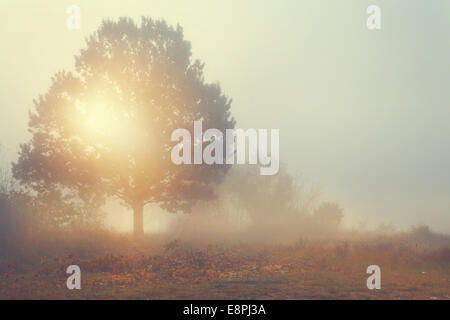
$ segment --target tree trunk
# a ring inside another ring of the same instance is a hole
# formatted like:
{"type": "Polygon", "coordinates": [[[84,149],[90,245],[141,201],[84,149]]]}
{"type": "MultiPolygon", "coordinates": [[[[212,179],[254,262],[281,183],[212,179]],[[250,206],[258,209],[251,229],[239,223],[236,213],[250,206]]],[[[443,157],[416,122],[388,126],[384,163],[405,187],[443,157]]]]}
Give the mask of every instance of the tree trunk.
{"type": "Polygon", "coordinates": [[[144,206],[142,203],[138,203],[140,204],[136,204],[133,208],[134,212],[134,235],[137,239],[138,238],[142,237],[144,233],[143,224],[143,212],[144,206]]]}

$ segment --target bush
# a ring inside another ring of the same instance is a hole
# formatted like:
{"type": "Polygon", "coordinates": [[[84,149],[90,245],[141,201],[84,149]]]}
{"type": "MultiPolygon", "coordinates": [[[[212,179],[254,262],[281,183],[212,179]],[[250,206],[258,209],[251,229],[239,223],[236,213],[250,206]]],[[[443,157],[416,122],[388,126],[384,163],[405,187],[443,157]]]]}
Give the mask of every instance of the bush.
{"type": "Polygon", "coordinates": [[[0,194],[0,257],[11,254],[13,252],[17,251],[24,234],[25,230],[24,224],[18,211],[12,203],[10,199],[5,195],[0,194]]]}

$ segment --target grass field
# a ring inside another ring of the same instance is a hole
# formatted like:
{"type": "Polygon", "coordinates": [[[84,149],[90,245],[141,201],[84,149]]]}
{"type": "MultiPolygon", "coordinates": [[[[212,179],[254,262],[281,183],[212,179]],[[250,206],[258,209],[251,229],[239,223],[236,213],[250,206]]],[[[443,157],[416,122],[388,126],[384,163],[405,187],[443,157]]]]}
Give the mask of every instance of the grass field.
{"type": "Polygon", "coordinates": [[[1,266],[0,283],[0,298],[5,299],[450,299],[450,250],[446,248],[437,249],[409,246],[389,242],[373,244],[364,241],[334,242],[318,241],[314,242],[302,241],[289,245],[212,245],[201,247],[186,246],[176,241],[146,251],[144,245],[127,250],[92,256],[72,251],[59,255],[41,257],[32,270],[11,264],[1,266]],[[82,275],[82,290],[67,290],[65,269],[72,264],[80,265],[82,275]],[[381,266],[381,290],[369,290],[366,285],[367,277],[366,268],[373,264],[381,266]]]}

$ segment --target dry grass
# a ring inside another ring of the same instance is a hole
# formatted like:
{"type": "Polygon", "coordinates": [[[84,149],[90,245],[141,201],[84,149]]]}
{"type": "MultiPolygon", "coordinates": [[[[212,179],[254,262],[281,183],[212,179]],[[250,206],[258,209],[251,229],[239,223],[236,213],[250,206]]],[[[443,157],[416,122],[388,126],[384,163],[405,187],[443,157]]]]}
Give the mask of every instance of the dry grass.
{"type": "Polygon", "coordinates": [[[194,247],[179,241],[168,242],[153,239],[152,248],[145,241],[138,246],[124,240],[107,254],[84,249],[78,252],[72,248],[58,248],[58,253],[50,253],[35,260],[29,268],[3,262],[0,271],[0,298],[5,299],[450,299],[450,249],[446,247],[437,248],[413,245],[399,241],[365,241],[361,240],[333,241],[299,241],[293,244],[264,246],[239,244],[199,246],[194,247]],[[66,267],[72,264],[80,265],[82,272],[82,289],[70,291],[66,287],[66,267]],[[373,264],[380,265],[382,274],[382,290],[368,290],[366,286],[366,267],[373,264]]]}

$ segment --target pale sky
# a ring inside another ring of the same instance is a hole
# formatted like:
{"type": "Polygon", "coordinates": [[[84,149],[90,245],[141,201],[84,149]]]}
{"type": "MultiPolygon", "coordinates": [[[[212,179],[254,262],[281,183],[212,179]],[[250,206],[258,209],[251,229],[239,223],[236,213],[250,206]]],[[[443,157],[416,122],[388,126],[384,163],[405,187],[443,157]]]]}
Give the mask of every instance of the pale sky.
{"type": "Polygon", "coordinates": [[[60,69],[73,69],[74,56],[84,45],[84,38],[95,30],[103,18],[132,17],[138,20],[142,16],[165,19],[170,24],[179,23],[184,29],[186,39],[191,41],[194,57],[204,61],[207,80],[220,82],[222,88],[233,100],[232,111],[241,128],[280,128],[281,160],[293,174],[300,174],[322,190],[322,198],[340,202],[351,222],[390,223],[402,227],[424,223],[439,231],[450,232],[450,68],[450,2],[446,0],[369,0],[295,0],[274,1],[238,0],[216,1],[130,0],[122,1],[0,0],[0,142],[6,150],[7,161],[15,160],[19,144],[27,140],[28,110],[33,107],[32,100],[48,90],[51,76],[60,69]],[[372,4],[380,5],[382,12],[382,30],[369,32],[366,27],[366,8],[372,4]],[[81,7],[81,30],[66,29],[66,7],[72,3],[81,7]]]}

